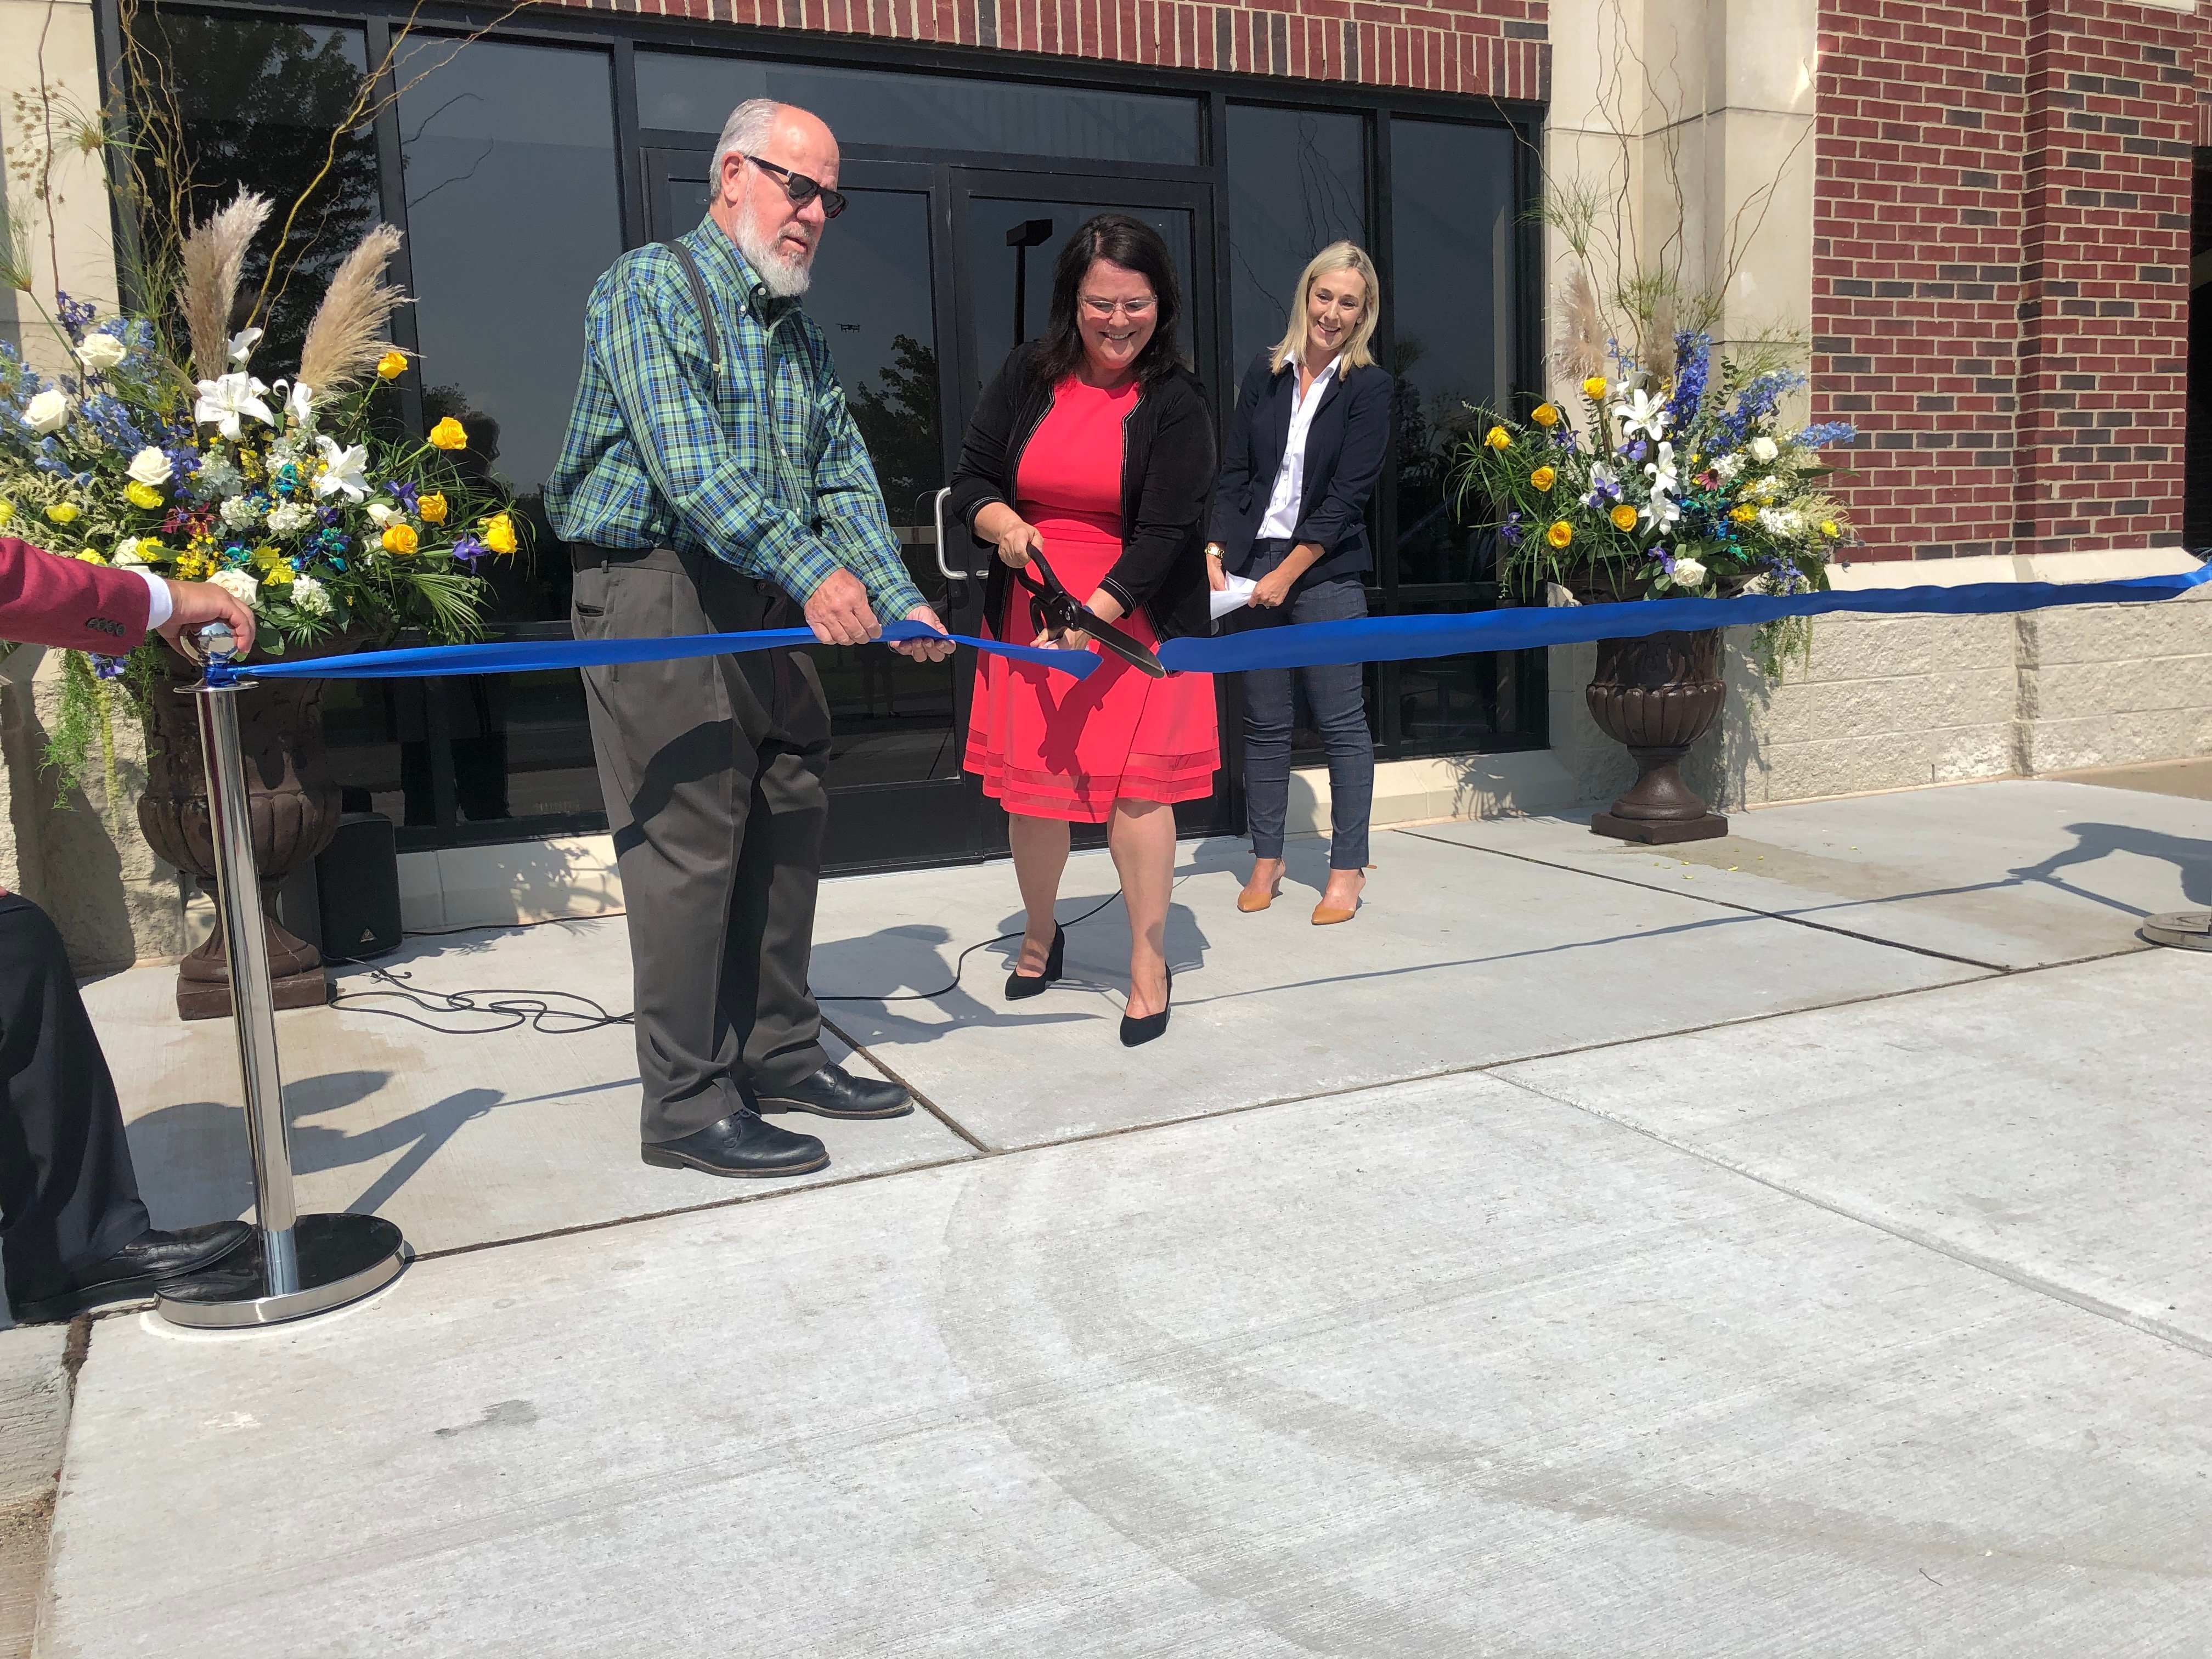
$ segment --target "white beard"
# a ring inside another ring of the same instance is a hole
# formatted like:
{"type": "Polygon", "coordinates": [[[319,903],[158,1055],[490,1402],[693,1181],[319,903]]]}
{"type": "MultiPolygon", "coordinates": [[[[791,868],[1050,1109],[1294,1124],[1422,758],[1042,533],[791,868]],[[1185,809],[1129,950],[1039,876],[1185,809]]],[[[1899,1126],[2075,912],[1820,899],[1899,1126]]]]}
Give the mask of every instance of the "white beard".
{"type": "Polygon", "coordinates": [[[775,240],[761,235],[748,203],[738,205],[734,219],[733,240],[772,297],[794,298],[805,294],[810,283],[812,251],[796,258],[781,254],[775,240]]]}

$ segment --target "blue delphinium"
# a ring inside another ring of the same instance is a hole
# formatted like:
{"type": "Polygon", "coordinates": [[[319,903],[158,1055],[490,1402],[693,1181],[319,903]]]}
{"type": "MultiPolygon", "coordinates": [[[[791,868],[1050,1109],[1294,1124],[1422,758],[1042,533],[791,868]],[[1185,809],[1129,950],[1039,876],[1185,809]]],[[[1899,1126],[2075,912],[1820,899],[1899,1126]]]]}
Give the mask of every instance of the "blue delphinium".
{"type": "Polygon", "coordinates": [[[56,295],[58,319],[73,346],[82,344],[87,331],[97,317],[97,307],[74,300],[67,293],[58,289],[56,295]]]}
{"type": "Polygon", "coordinates": [[[1675,336],[1676,360],[1675,386],[1668,403],[1669,432],[1682,433],[1696,416],[1706,389],[1710,372],[1711,337],[1703,332],[1683,331],[1675,336]]]}
{"type": "Polygon", "coordinates": [[[1857,429],[1851,422],[1838,421],[1808,426],[1790,441],[1808,450],[1816,450],[1833,445],[1850,443],[1858,436],[1857,429]]]}

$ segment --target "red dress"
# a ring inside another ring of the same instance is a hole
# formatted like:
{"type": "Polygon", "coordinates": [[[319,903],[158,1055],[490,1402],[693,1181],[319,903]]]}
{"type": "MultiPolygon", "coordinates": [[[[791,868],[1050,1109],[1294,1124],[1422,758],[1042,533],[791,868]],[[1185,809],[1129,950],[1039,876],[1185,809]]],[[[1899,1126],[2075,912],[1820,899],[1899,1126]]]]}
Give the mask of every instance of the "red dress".
{"type": "MultiPolygon", "coordinates": [[[[980,654],[964,765],[1011,813],[1077,822],[1103,823],[1117,798],[1169,803],[1208,796],[1220,761],[1212,677],[1186,672],[1153,680],[1112,655],[1083,681],[995,656],[980,654]]],[[[1055,387],[1054,406],[1029,443],[1018,465],[1016,511],[1041,532],[1053,571],[1078,599],[1086,599],[1122,553],[1121,503],[1124,422],[1139,393],[1136,382],[1109,392],[1069,378],[1055,387]]],[[[1026,588],[1009,580],[1006,609],[995,623],[999,638],[1026,643],[1035,636],[1026,588]]],[[[1158,637],[1141,610],[1117,624],[1133,637],[1156,647],[1158,637]]]]}

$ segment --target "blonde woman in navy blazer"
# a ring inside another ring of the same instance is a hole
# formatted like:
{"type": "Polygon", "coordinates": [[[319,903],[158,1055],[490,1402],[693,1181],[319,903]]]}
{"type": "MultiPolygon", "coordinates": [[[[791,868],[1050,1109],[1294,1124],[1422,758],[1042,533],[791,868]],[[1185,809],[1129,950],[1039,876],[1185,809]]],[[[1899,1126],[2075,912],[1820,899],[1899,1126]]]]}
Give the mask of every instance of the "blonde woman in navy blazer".
{"type": "MultiPolygon", "coordinates": [[[[1390,447],[1391,376],[1369,354],[1382,296],[1373,261],[1348,240],[1325,248],[1303,271],[1283,339],[1253,362],[1241,385],[1212,505],[1208,575],[1218,591],[1232,574],[1257,581],[1243,617],[1247,627],[1364,617],[1364,578],[1373,568],[1365,515],[1390,447]]],[[[1352,920],[1364,882],[1373,783],[1373,747],[1364,705],[1362,668],[1350,664],[1296,670],[1326,748],[1331,785],[1332,830],[1328,881],[1311,919],[1317,926],[1352,920]]],[[[1247,817],[1256,862],[1237,903],[1247,913],[1267,908],[1280,888],[1293,717],[1292,670],[1244,672],[1247,817]]]]}

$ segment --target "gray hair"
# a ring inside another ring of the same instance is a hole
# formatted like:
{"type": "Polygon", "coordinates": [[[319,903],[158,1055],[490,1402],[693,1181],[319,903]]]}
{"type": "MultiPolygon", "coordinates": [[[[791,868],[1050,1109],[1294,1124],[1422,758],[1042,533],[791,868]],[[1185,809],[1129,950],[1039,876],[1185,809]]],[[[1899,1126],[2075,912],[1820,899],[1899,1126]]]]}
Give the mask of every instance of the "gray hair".
{"type": "Polygon", "coordinates": [[[776,118],[785,106],[769,98],[755,98],[739,104],[731,113],[725,125],[710,165],[710,200],[721,200],[724,161],[729,155],[757,155],[772,136],[776,118]]]}

